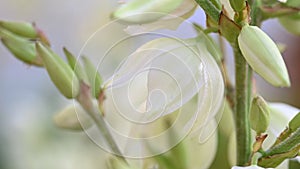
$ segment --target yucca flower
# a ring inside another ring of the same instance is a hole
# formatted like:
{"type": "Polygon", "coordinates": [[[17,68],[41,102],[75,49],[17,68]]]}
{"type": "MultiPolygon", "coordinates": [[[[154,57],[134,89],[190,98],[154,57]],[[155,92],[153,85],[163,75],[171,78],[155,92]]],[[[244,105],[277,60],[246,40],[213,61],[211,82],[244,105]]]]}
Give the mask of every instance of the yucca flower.
{"type": "MultiPolygon", "coordinates": [[[[179,140],[174,140],[174,145],[184,136],[192,130],[198,141],[205,142],[210,136],[216,128],[216,124],[212,129],[208,129],[222,105],[224,96],[224,84],[222,75],[215,60],[204,43],[207,42],[200,38],[187,39],[163,38],[158,38],[143,45],[127,58],[114,74],[114,75],[103,83],[106,99],[103,106],[106,113],[105,117],[118,136],[121,133],[130,138],[125,138],[115,139],[120,141],[120,147],[124,149],[130,149],[124,153],[132,157],[148,156],[154,154],[151,152],[134,152],[132,147],[139,145],[143,147],[144,141],[141,139],[135,139],[145,136],[145,131],[148,131],[149,125],[154,125],[156,121],[166,116],[173,116],[179,118],[176,122],[180,136],[179,140]]],[[[158,140],[153,140],[157,145],[157,149],[165,150],[170,147],[161,143],[157,143],[158,140]]],[[[153,131],[153,135],[158,134],[153,131]]]]}

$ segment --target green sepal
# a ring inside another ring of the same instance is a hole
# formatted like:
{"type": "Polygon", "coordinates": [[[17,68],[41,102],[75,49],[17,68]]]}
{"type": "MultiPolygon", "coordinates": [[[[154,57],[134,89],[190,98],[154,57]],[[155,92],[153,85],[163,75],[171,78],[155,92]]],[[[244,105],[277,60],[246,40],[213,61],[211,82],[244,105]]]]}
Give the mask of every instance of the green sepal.
{"type": "Polygon", "coordinates": [[[276,154],[271,156],[263,157],[258,160],[258,165],[265,168],[274,168],[281,164],[284,160],[296,157],[299,151],[300,147],[300,145],[299,145],[290,151],[284,153],[276,154]]]}
{"type": "Polygon", "coordinates": [[[39,67],[43,66],[43,62],[41,58],[37,56],[34,42],[30,41],[19,36],[9,32],[4,29],[0,28],[0,37],[2,42],[9,51],[18,59],[30,65],[41,66],[39,67]]]}
{"type": "Polygon", "coordinates": [[[300,129],[300,111],[289,123],[289,128],[292,132],[296,131],[299,127],[300,129]]]}
{"type": "Polygon", "coordinates": [[[291,133],[289,137],[287,137],[287,138],[276,145],[271,147],[268,151],[267,149],[265,156],[269,156],[277,154],[284,153],[290,151],[294,148],[299,146],[300,144],[300,128],[298,128],[295,132],[291,133]]]}
{"type": "Polygon", "coordinates": [[[298,113],[289,123],[289,127],[284,130],[277,139],[272,147],[273,147],[281,142],[287,138],[294,132],[299,128],[300,128],[300,113],[298,113]]]}
{"type": "Polygon", "coordinates": [[[289,127],[281,133],[272,147],[266,151],[265,152],[262,156],[258,161],[258,165],[263,167],[270,168],[274,168],[278,166],[280,164],[286,159],[293,158],[298,155],[298,154],[300,150],[300,113],[298,113],[289,123],[289,127]]]}
{"type": "MultiPolygon", "coordinates": [[[[288,129],[283,132],[287,134],[281,134],[281,136],[280,137],[288,135],[284,140],[280,140],[280,142],[276,141],[277,143],[272,146],[271,148],[266,151],[258,161],[258,165],[268,168],[270,167],[273,168],[277,167],[278,165],[286,159],[291,158],[297,156],[300,150],[300,128],[296,128],[298,129],[293,132],[286,131],[288,130],[288,129]]],[[[297,121],[299,117],[296,117],[295,122],[297,121]]]]}
{"type": "Polygon", "coordinates": [[[226,38],[230,44],[235,45],[240,32],[241,32],[241,27],[238,25],[228,17],[222,12],[221,11],[219,22],[219,30],[220,34],[226,38]]]}

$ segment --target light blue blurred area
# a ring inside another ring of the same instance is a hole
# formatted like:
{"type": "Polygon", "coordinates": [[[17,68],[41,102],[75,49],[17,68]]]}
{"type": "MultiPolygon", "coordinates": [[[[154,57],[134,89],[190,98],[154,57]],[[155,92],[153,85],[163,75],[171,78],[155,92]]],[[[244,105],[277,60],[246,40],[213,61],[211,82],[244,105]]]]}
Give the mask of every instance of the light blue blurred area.
{"type": "MultiPolygon", "coordinates": [[[[106,154],[98,147],[92,143],[84,133],[79,134],[61,130],[55,127],[52,121],[53,114],[71,102],[61,96],[48,77],[44,69],[27,66],[16,59],[0,44],[0,89],[1,93],[0,98],[0,115],[1,119],[0,126],[0,168],[3,169],[54,169],[89,169],[102,168],[103,162],[106,154]]],[[[117,7],[117,1],[105,0],[12,0],[1,0],[0,11],[0,19],[33,22],[44,31],[52,44],[52,49],[60,55],[63,55],[62,48],[64,45],[77,56],[81,50],[91,58],[95,60],[102,54],[116,41],[126,33],[122,31],[126,26],[118,25],[108,28],[106,24],[110,22],[109,14],[117,7]],[[100,33],[86,48],[82,49],[85,43],[94,32],[101,28],[100,33]]],[[[127,53],[136,49],[139,45],[134,43],[137,41],[146,42],[139,39],[135,39],[131,42],[127,41],[125,45],[118,46],[112,54],[113,59],[109,58],[105,62],[104,66],[99,69],[104,78],[109,76],[116,67],[127,53]],[[124,53],[120,52],[124,55],[121,55],[117,52],[125,48],[124,53]]]]}
{"type": "Polygon", "coordinates": [[[268,101],[277,102],[283,102],[294,106],[300,108],[300,87],[299,89],[300,83],[300,69],[299,65],[300,63],[300,59],[299,55],[300,51],[299,45],[300,41],[300,37],[291,34],[284,29],[279,23],[277,19],[272,19],[263,23],[262,27],[275,42],[280,43],[286,45],[286,49],[284,53],[283,52],[283,57],[287,66],[289,72],[291,83],[291,87],[287,88],[277,88],[272,86],[258,76],[256,76],[257,80],[257,87],[258,85],[257,91],[263,95],[268,101]]]}
{"type": "MultiPolygon", "coordinates": [[[[1,45],[0,46],[0,111],[0,168],[3,169],[54,169],[91,169],[98,168],[102,165],[104,152],[98,147],[94,145],[84,133],[76,133],[62,130],[55,127],[52,121],[53,115],[67,104],[72,103],[62,97],[51,82],[45,70],[40,68],[30,67],[22,63],[16,59],[1,45]]],[[[58,54],[62,55],[62,47],[66,46],[73,52],[77,54],[88,37],[99,27],[109,21],[109,12],[113,10],[116,2],[103,0],[99,1],[91,0],[13,0],[1,0],[0,5],[0,20],[10,20],[34,22],[46,33],[52,43],[52,47],[58,54]]]]}
{"type": "MultiPolygon", "coordinates": [[[[0,169],[54,169],[98,169],[102,168],[106,154],[103,150],[92,143],[84,133],[76,133],[62,130],[55,127],[52,121],[53,115],[58,111],[71,102],[62,97],[50,80],[45,70],[40,68],[30,67],[22,63],[16,59],[0,44],[0,93],[0,169]]],[[[108,28],[110,20],[109,15],[117,7],[118,1],[104,0],[1,0],[0,11],[0,19],[20,21],[35,22],[38,27],[45,32],[52,45],[52,49],[63,57],[62,47],[65,46],[77,56],[82,51],[95,61],[115,42],[119,40],[126,32],[122,31],[126,26],[120,24],[108,28]],[[96,38],[95,36],[83,50],[82,48],[91,35],[100,28],[101,30],[96,38]]],[[[115,46],[114,50],[99,70],[105,78],[109,77],[112,72],[126,55],[135,50],[137,47],[151,38],[143,37],[128,41],[123,45],[115,46]]],[[[185,26],[181,26],[181,31],[189,32],[191,29],[191,22],[185,26]]],[[[191,21],[205,23],[204,18],[194,17],[191,21]]],[[[188,33],[183,36],[191,37],[195,35],[195,31],[190,34],[188,33]]],[[[197,11],[197,16],[203,16],[203,12],[197,11]]]]}

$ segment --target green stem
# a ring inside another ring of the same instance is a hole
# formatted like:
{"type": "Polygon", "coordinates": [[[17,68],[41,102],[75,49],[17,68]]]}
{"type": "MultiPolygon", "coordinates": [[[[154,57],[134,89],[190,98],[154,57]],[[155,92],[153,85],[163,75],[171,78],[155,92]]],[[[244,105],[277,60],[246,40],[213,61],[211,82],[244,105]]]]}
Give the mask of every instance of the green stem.
{"type": "Polygon", "coordinates": [[[247,67],[247,109],[248,113],[250,111],[250,107],[252,99],[252,90],[253,84],[252,86],[253,71],[251,67],[250,66],[249,64],[247,67]]]}
{"type": "Polygon", "coordinates": [[[220,10],[218,9],[217,8],[210,0],[195,0],[205,12],[207,14],[217,23],[218,23],[220,14],[220,10]]]}
{"type": "Polygon", "coordinates": [[[120,150],[111,133],[110,132],[109,128],[106,123],[106,122],[101,114],[98,109],[93,103],[92,100],[90,89],[88,86],[83,83],[81,85],[81,92],[78,97],[77,100],[87,113],[93,120],[100,131],[106,142],[111,149],[112,153],[113,153],[118,156],[119,156],[119,158],[127,164],[127,163],[126,159],[122,156],[122,152],[120,150]]]}
{"type": "Polygon", "coordinates": [[[247,162],[249,162],[251,151],[251,147],[250,128],[248,118],[248,96],[247,85],[248,87],[247,81],[248,83],[247,76],[247,63],[242,54],[237,44],[234,48],[235,58],[236,79],[236,83],[235,110],[235,117],[237,145],[237,164],[238,166],[242,166],[246,165],[247,162]]]}

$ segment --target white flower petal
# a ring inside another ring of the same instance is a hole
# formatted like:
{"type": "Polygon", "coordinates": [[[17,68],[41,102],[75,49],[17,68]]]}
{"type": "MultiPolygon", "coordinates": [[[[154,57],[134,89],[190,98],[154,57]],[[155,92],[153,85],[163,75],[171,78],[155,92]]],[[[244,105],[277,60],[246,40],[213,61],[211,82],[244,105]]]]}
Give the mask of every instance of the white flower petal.
{"type": "Polygon", "coordinates": [[[269,103],[270,108],[271,110],[270,117],[271,117],[270,121],[270,125],[269,130],[276,136],[277,136],[287,127],[290,120],[292,120],[292,118],[300,112],[300,109],[294,107],[284,103],[269,103]]]}
{"type": "MultiPolygon", "coordinates": [[[[155,142],[158,149],[163,151],[170,146],[164,143],[167,137],[162,135],[157,136],[157,130],[149,129],[149,125],[155,124],[165,117],[177,117],[175,125],[179,136],[185,136],[191,129],[194,125],[197,136],[201,135],[200,143],[210,139],[213,135],[217,125],[212,125],[221,105],[222,105],[224,96],[224,85],[221,73],[214,59],[207,50],[205,45],[197,39],[191,39],[183,40],[168,38],[160,38],[147,43],[134,52],[120,67],[111,79],[106,82],[106,93],[107,99],[105,100],[106,118],[112,129],[114,134],[119,142],[126,155],[133,157],[141,157],[149,156],[149,152],[145,151],[145,136],[148,144],[155,142]],[[154,135],[156,137],[149,137],[154,135]]],[[[177,144],[176,139],[173,144],[177,144]]]]}
{"type": "Polygon", "coordinates": [[[233,169],[264,169],[264,168],[254,165],[250,166],[244,167],[235,166],[231,168],[233,169]]]}
{"type": "Polygon", "coordinates": [[[182,4],[176,9],[169,14],[163,17],[156,21],[144,24],[134,25],[129,25],[124,31],[131,35],[135,34],[139,34],[144,32],[148,32],[160,29],[167,29],[176,30],[180,24],[193,15],[198,5],[196,4],[194,0],[184,0],[182,4]]]}
{"type": "Polygon", "coordinates": [[[133,0],[126,3],[123,5],[112,14],[112,17],[120,20],[121,21],[132,24],[138,24],[152,22],[166,15],[170,12],[174,10],[182,4],[183,0],[151,0],[153,1],[145,0],[133,0]]]}

